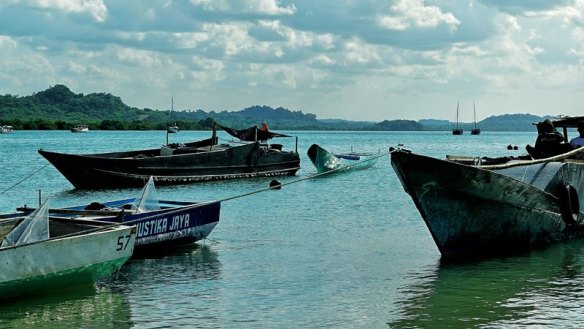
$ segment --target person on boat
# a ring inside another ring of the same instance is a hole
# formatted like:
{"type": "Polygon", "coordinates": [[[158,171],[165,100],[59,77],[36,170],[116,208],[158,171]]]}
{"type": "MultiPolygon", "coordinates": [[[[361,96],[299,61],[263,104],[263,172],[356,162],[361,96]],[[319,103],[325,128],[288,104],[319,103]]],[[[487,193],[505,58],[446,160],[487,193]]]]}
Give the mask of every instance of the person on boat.
{"type": "Polygon", "coordinates": [[[577,129],[579,133],[579,136],[574,138],[570,140],[570,144],[575,148],[577,147],[584,146],[584,121],[579,121],[577,125],[577,129]]]}
{"type": "Polygon", "coordinates": [[[565,153],[573,149],[572,145],[569,143],[564,143],[564,139],[563,135],[557,132],[551,120],[547,119],[546,120],[538,124],[538,131],[539,133],[534,146],[528,145],[526,147],[527,152],[535,159],[541,159],[565,153]]]}

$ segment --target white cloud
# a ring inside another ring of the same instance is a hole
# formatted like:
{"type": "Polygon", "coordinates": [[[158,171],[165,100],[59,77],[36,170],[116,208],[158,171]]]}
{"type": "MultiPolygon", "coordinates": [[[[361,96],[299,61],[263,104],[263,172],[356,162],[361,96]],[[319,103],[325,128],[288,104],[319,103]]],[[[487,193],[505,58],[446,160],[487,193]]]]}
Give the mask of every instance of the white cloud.
{"type": "Polygon", "coordinates": [[[40,9],[46,9],[60,11],[66,13],[85,13],[90,15],[98,22],[104,22],[107,17],[107,8],[102,0],[12,0],[10,4],[16,5],[20,4],[40,9]]]}
{"type": "Polygon", "coordinates": [[[441,24],[446,24],[451,32],[456,31],[458,25],[460,25],[460,21],[451,13],[443,13],[439,6],[426,6],[423,0],[399,0],[390,7],[393,15],[386,15],[379,18],[380,25],[389,29],[400,30],[405,30],[411,27],[428,28],[433,28],[441,24]]]}
{"type": "Polygon", "coordinates": [[[294,4],[284,7],[279,6],[276,0],[191,0],[191,3],[201,7],[205,10],[211,12],[233,13],[242,14],[254,14],[277,15],[291,15],[295,13],[296,9],[294,4]]]}

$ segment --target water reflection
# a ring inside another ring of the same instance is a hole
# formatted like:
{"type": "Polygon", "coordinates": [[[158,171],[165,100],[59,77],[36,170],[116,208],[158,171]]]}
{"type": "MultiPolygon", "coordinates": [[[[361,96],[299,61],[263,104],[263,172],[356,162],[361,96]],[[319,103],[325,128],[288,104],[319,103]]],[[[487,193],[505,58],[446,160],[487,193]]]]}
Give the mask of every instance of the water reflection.
{"type": "Polygon", "coordinates": [[[132,322],[138,327],[158,328],[163,327],[189,327],[196,323],[219,323],[220,319],[215,310],[219,293],[221,286],[215,282],[221,278],[221,264],[212,246],[196,244],[162,256],[132,260],[126,264],[122,270],[122,274],[112,280],[109,285],[128,296],[132,307],[132,322]]]}
{"type": "Polygon", "coordinates": [[[123,328],[129,328],[133,326],[131,322],[130,307],[128,300],[123,294],[103,287],[88,286],[57,294],[42,296],[11,302],[4,301],[0,308],[0,328],[123,328]]]}
{"type": "Polygon", "coordinates": [[[576,239],[569,242],[554,245],[545,250],[533,252],[528,256],[499,259],[467,264],[439,264],[434,268],[411,274],[415,284],[401,289],[400,313],[397,320],[387,323],[390,328],[448,327],[501,327],[534,325],[538,326],[577,327],[584,326],[584,239],[576,239]]]}

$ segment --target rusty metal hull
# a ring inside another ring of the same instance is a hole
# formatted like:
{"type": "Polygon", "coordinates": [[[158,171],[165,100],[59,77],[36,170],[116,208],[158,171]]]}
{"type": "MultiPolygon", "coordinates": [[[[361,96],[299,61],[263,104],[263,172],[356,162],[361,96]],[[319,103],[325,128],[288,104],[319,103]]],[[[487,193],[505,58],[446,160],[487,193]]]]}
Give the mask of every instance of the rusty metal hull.
{"type": "Polygon", "coordinates": [[[488,170],[478,167],[414,154],[405,150],[396,150],[391,153],[391,163],[405,190],[412,198],[423,218],[441,254],[447,258],[476,258],[484,256],[506,254],[544,246],[550,243],[563,240],[579,232],[581,225],[579,221],[574,225],[567,225],[562,218],[559,200],[557,193],[559,187],[568,184],[573,185],[581,196],[584,191],[584,166],[576,163],[553,162],[525,165],[499,170],[488,170]]]}

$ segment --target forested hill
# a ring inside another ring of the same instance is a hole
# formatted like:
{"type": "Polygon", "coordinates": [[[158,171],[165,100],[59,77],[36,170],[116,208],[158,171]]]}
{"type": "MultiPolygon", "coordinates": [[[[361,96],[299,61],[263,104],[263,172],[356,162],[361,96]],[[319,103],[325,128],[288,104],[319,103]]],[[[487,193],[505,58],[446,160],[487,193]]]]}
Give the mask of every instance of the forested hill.
{"type": "MultiPolygon", "coordinates": [[[[75,124],[88,124],[90,129],[117,130],[125,129],[140,130],[163,130],[172,122],[177,122],[182,130],[210,129],[214,121],[237,128],[245,128],[266,121],[271,129],[278,130],[333,130],[408,131],[437,130],[450,130],[454,124],[445,120],[426,119],[417,121],[411,120],[385,120],[381,122],[353,121],[338,119],[317,120],[316,115],[299,111],[292,111],[281,107],[275,108],[259,105],[251,106],[242,110],[220,112],[189,109],[176,109],[171,113],[168,109],[156,110],[147,108],[141,109],[126,105],[120,97],[107,93],[76,94],[64,85],[56,85],[29,96],[0,95],[0,124],[12,125],[16,129],[66,129],[75,124]]],[[[531,131],[535,128],[530,124],[545,119],[529,114],[509,114],[500,116],[491,116],[479,122],[480,128],[484,131],[531,131]]],[[[470,130],[472,123],[462,123],[463,129],[470,130]]]]}

